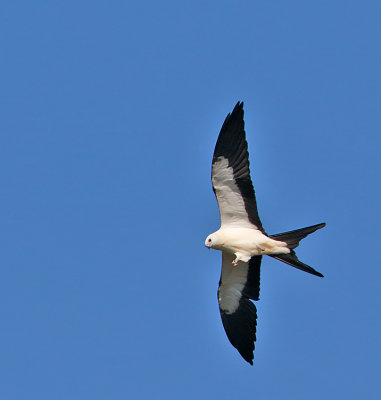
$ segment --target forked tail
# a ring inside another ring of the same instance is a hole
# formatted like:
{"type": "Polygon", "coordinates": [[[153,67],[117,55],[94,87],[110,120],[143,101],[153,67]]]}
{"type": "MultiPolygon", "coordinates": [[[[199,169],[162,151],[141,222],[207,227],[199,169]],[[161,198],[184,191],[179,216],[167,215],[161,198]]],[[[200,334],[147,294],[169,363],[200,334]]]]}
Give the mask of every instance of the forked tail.
{"type": "Polygon", "coordinates": [[[302,239],[319,229],[323,228],[326,224],[324,223],[323,223],[283,233],[268,236],[273,239],[281,241],[286,242],[288,247],[292,251],[288,254],[284,254],[272,255],[271,256],[296,268],[320,277],[324,277],[321,273],[315,270],[311,267],[301,262],[297,257],[293,249],[297,247],[302,239]]]}

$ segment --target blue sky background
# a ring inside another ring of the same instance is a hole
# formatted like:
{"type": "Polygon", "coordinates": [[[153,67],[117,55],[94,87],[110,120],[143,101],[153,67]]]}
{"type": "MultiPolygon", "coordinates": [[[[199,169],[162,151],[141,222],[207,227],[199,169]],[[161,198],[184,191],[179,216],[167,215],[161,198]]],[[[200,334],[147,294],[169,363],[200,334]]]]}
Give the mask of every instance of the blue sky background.
{"type": "Polygon", "coordinates": [[[380,215],[381,3],[377,1],[191,1],[2,1],[0,8],[0,166],[1,170],[0,217],[0,399],[37,400],[212,399],[252,398],[257,399],[378,399],[381,351],[379,231],[380,215]],[[276,233],[325,221],[328,226],[304,241],[298,252],[299,258],[325,274],[324,280],[308,275],[267,257],[263,261],[256,351],[253,368],[244,362],[225,337],[218,310],[216,293],[220,270],[220,253],[205,249],[204,238],[219,227],[219,214],[210,183],[210,166],[214,145],[223,120],[238,100],[243,100],[253,179],[262,221],[268,233],[276,233]]]}

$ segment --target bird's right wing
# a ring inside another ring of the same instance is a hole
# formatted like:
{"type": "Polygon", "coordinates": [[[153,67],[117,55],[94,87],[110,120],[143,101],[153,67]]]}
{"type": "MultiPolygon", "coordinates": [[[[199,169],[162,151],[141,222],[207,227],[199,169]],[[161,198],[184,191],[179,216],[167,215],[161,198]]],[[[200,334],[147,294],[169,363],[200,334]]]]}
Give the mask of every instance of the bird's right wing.
{"type": "Polygon", "coordinates": [[[231,343],[248,363],[253,364],[253,352],[255,347],[254,343],[256,339],[256,326],[257,312],[254,304],[248,299],[259,300],[260,276],[260,267],[262,256],[253,256],[248,263],[239,261],[237,267],[232,264],[234,256],[226,252],[222,252],[222,268],[218,291],[219,308],[223,325],[228,338],[231,343]]]}
{"type": "Polygon", "coordinates": [[[263,228],[258,214],[255,194],[250,175],[246,136],[245,138],[243,103],[238,102],[231,114],[228,114],[223,124],[215,147],[212,164],[212,179],[213,189],[217,199],[220,211],[221,225],[232,225],[243,227],[257,228],[263,232],[263,228]]]}

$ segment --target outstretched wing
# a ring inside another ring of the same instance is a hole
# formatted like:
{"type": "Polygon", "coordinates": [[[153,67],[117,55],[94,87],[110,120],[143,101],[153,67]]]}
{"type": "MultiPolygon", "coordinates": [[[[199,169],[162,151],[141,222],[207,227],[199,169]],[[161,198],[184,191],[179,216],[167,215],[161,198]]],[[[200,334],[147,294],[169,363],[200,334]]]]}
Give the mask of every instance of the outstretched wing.
{"type": "Polygon", "coordinates": [[[238,102],[231,114],[228,114],[223,124],[215,147],[212,164],[212,179],[213,189],[217,199],[220,211],[221,221],[221,225],[235,225],[241,227],[248,226],[253,228],[253,224],[258,229],[263,231],[262,224],[258,215],[254,189],[251,182],[246,137],[245,139],[243,102],[238,102]]]}
{"type": "Polygon", "coordinates": [[[260,278],[260,267],[262,256],[255,256],[250,259],[249,263],[240,262],[234,267],[232,263],[234,256],[223,251],[222,256],[222,268],[218,291],[218,299],[220,312],[223,325],[228,338],[231,343],[248,363],[253,364],[254,352],[256,336],[257,312],[255,305],[248,299],[259,300],[260,278]]]}

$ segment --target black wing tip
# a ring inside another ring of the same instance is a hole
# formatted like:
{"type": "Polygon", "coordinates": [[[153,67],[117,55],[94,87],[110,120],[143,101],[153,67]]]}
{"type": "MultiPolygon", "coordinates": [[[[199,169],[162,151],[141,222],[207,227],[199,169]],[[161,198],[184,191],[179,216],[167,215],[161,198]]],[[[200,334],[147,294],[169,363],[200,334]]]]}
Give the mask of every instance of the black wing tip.
{"type": "Polygon", "coordinates": [[[236,348],[243,359],[251,365],[253,365],[254,354],[256,338],[257,312],[255,305],[249,299],[242,295],[238,309],[233,313],[227,313],[220,308],[220,312],[223,325],[229,341],[236,348]]]}
{"type": "Polygon", "coordinates": [[[242,352],[242,351],[237,348],[238,351],[242,358],[248,363],[252,366],[253,366],[254,354],[254,350],[251,351],[247,353],[246,354],[242,352]]]}
{"type": "Polygon", "coordinates": [[[244,360],[252,366],[253,366],[254,355],[254,351],[250,352],[252,353],[244,354],[240,353],[240,354],[244,360]]]}
{"type": "Polygon", "coordinates": [[[212,162],[214,163],[218,157],[222,156],[226,158],[235,158],[237,151],[247,150],[247,146],[244,129],[244,119],[243,102],[237,102],[237,103],[232,112],[227,115],[222,126],[216,143],[212,162]],[[240,145],[244,142],[245,149],[240,149],[240,145]]]}
{"type": "Polygon", "coordinates": [[[242,356],[244,360],[252,366],[253,366],[253,358],[246,358],[242,356]]]}
{"type": "Polygon", "coordinates": [[[244,112],[243,108],[244,104],[242,101],[238,101],[235,106],[231,114],[229,113],[230,118],[234,118],[236,117],[244,119],[243,118],[244,112]]]}
{"type": "Polygon", "coordinates": [[[233,109],[233,111],[226,116],[225,120],[221,129],[228,124],[229,121],[236,118],[242,118],[243,120],[243,113],[244,115],[243,108],[244,104],[242,101],[238,101],[233,109]]]}
{"type": "Polygon", "coordinates": [[[238,101],[235,106],[233,110],[233,114],[235,111],[242,110],[243,110],[244,102],[242,101],[238,101]]]}

